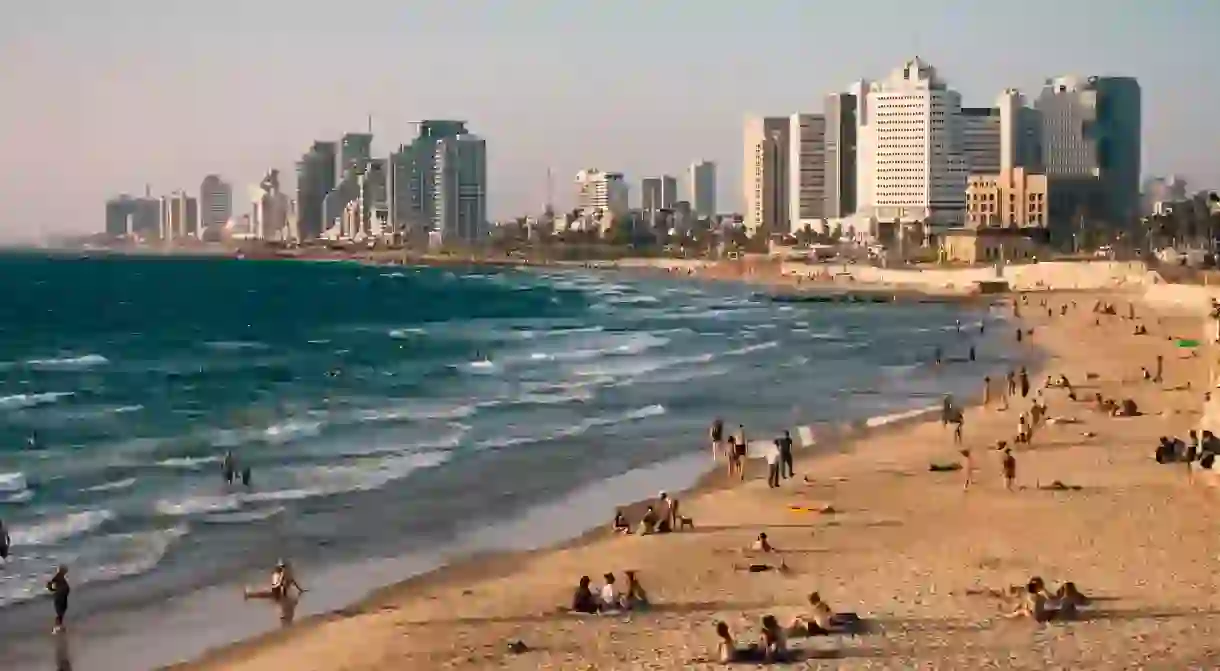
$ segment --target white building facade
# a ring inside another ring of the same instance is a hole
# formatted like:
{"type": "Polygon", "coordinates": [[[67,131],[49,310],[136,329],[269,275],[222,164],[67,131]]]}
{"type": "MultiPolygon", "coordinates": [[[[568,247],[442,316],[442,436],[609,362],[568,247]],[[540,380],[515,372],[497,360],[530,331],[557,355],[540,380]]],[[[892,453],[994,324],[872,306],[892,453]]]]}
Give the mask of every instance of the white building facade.
{"type": "Polygon", "coordinates": [[[232,189],[230,185],[217,175],[208,175],[203,179],[200,187],[199,204],[200,211],[199,216],[201,230],[206,231],[221,231],[232,216],[232,189]]]}
{"type": "Polygon", "coordinates": [[[962,153],[961,94],[948,88],[933,68],[916,57],[891,73],[887,78],[869,83],[860,109],[857,175],[857,209],[884,221],[914,222],[921,221],[944,226],[960,225],[964,220],[966,204],[965,194],[967,167],[962,153]]]}
{"type": "Polygon", "coordinates": [[[586,218],[594,217],[609,218],[626,214],[629,208],[628,198],[629,188],[622,173],[614,172],[605,172],[598,169],[586,169],[577,173],[575,181],[577,188],[577,206],[586,218]]]}
{"type": "Polygon", "coordinates": [[[747,235],[751,237],[789,232],[789,166],[790,148],[789,144],[790,122],[789,117],[753,117],[746,120],[743,137],[743,189],[746,208],[744,224],[747,235]]]}

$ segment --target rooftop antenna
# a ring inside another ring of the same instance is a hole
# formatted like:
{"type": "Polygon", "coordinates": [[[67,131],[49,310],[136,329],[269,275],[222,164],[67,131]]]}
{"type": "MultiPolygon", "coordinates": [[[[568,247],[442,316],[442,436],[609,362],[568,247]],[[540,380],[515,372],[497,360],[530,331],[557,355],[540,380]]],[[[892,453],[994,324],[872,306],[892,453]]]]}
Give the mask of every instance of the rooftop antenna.
{"type": "Polygon", "coordinates": [[[368,134],[372,135],[372,115],[370,112],[367,116],[367,130],[368,134]]]}

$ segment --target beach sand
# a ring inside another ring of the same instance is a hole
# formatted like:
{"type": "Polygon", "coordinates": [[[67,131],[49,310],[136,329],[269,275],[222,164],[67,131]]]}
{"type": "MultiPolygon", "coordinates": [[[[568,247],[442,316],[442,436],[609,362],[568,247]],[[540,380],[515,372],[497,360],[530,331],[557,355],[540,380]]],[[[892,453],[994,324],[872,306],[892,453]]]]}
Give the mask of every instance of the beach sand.
{"type": "MultiPolygon", "coordinates": [[[[1151,459],[1158,435],[1185,435],[1198,422],[1208,366],[1168,338],[1201,336],[1198,317],[1146,318],[1149,336],[1134,336],[1132,322],[1110,315],[1094,326],[1092,294],[1031,295],[1022,319],[1046,358],[1043,372],[1030,376],[1036,390],[1049,375],[1067,374],[1081,397],[1133,398],[1145,414],[1132,418],[1108,418],[1056,388],[1045,391],[1050,416],[1079,420],[1043,426],[1030,446],[1016,446],[1019,490],[1008,493],[1002,486],[996,440],[1011,440],[1027,401],[1015,400],[1008,411],[975,407],[966,411],[965,444],[975,453],[976,484],[963,492],[962,472],[929,473],[929,463],[958,461],[951,431],[936,421],[871,434],[840,449],[797,453],[797,476],[775,491],[766,486],[764,464],[753,462],[743,485],[715,478],[682,497],[682,512],[694,518],[696,530],[664,535],[615,536],[603,531],[547,551],[480,558],[385,589],[358,606],[210,654],[181,668],[262,671],[400,669],[715,669],[713,621],[725,620],[741,643],[756,640],[760,616],[774,613],[783,624],[802,611],[806,594],[817,589],[836,611],[855,611],[872,622],[874,631],[864,636],[793,639],[792,647],[808,658],[788,668],[1074,668],[1216,668],[1220,663],[1213,641],[1220,630],[1220,594],[1213,566],[1216,549],[1214,489],[1188,479],[1184,465],[1158,465],[1151,459]],[[1096,600],[1077,622],[1042,624],[1002,618],[1000,602],[976,593],[1022,583],[1038,574],[1053,586],[1070,579],[1096,600]],[[655,606],[650,611],[617,616],[561,615],[581,574],[600,584],[602,573],[636,569],[655,606]],[[763,530],[780,553],[753,560],[740,552],[763,530]],[[734,570],[734,564],[782,561],[790,571],[751,573],[734,570]],[[1078,306],[1066,316],[1050,318],[1035,304],[1045,298],[1054,306],[1074,300],[1078,306]],[[1165,383],[1142,381],[1140,367],[1154,368],[1157,354],[1165,356],[1165,383]],[[792,512],[789,505],[814,507],[830,503],[835,513],[792,512]],[[1055,479],[1081,488],[1069,491],[1040,490],[1055,479]],[[530,651],[510,654],[506,643],[520,639],[530,651]]],[[[1127,297],[1115,297],[1124,316],[1127,297]]]]}

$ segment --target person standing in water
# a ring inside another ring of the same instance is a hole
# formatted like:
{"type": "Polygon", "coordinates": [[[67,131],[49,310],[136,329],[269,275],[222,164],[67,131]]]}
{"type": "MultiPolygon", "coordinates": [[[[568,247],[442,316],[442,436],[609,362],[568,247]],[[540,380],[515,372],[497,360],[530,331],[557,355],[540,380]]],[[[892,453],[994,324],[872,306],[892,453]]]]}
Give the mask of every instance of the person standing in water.
{"type": "Polygon", "coordinates": [[[724,451],[724,421],[720,418],[716,418],[713,422],[709,431],[713,460],[717,461],[719,457],[724,451]]]}
{"type": "Polygon", "coordinates": [[[0,519],[0,561],[7,561],[7,560],[11,546],[11,539],[2,519],[0,519]]]}
{"type": "Polygon", "coordinates": [[[222,475],[227,485],[232,485],[234,481],[236,473],[236,465],[235,460],[231,451],[227,451],[222,461],[222,475]]]}
{"type": "Polygon", "coordinates": [[[46,589],[52,596],[55,613],[55,622],[53,633],[58,634],[64,630],[64,620],[68,607],[71,588],[67,578],[68,570],[66,566],[60,566],[46,585],[46,589]]]}

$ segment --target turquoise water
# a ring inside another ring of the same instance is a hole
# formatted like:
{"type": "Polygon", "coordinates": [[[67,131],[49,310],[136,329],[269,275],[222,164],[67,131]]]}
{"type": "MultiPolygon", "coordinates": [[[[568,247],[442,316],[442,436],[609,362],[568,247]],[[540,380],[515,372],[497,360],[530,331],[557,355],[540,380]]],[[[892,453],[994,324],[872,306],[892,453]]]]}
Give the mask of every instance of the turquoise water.
{"type": "MultiPolygon", "coordinates": [[[[707,424],[717,415],[762,434],[795,424],[872,416],[934,403],[941,392],[974,388],[983,372],[961,364],[934,369],[923,364],[936,346],[962,357],[985,314],[950,305],[800,305],[771,303],[740,286],[635,278],[589,272],[367,267],[354,264],[122,258],[63,259],[14,254],[0,259],[0,515],[14,538],[13,556],[0,571],[0,606],[19,604],[37,595],[53,564],[70,564],[80,613],[96,612],[228,580],[283,555],[319,564],[405,551],[426,540],[435,547],[469,529],[560,497],[586,484],[702,448],[707,424]],[[220,477],[220,459],[229,450],[253,472],[253,487],[229,486],[220,477]]],[[[979,340],[979,355],[994,364],[1004,355],[995,344],[979,340]]]]}

